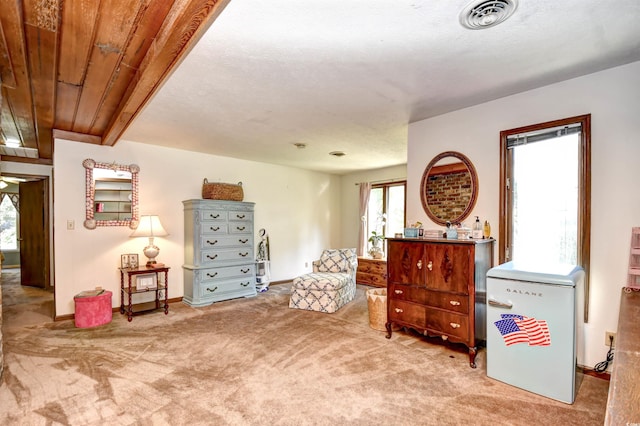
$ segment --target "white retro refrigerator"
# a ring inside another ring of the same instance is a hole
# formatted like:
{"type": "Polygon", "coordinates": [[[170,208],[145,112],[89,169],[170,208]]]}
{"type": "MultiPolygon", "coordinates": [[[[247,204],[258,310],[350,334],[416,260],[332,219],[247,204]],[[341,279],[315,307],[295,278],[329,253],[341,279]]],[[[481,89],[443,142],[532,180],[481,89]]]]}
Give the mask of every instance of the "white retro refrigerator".
{"type": "Polygon", "coordinates": [[[582,327],[584,270],[579,266],[562,264],[554,265],[532,265],[513,261],[503,264],[489,270],[487,274],[487,340],[486,344],[487,376],[537,394],[570,404],[574,402],[582,376],[578,370],[577,359],[583,359],[582,327]]]}

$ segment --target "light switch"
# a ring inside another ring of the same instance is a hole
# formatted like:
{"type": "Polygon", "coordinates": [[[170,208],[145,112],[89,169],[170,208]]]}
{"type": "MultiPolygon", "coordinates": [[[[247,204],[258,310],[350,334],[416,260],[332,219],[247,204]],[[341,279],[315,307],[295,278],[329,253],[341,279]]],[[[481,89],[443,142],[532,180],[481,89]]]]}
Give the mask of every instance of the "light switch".
{"type": "Polygon", "coordinates": [[[74,230],[75,226],[75,224],[74,220],[67,220],[67,230],[74,230]]]}

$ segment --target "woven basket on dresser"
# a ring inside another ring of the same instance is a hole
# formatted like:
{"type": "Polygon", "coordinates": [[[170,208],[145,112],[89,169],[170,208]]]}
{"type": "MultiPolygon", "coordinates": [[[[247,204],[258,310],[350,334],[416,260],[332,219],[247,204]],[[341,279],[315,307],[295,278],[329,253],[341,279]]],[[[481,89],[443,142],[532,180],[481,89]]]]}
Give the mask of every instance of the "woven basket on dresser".
{"type": "Polygon", "coordinates": [[[221,183],[209,183],[206,177],[203,182],[202,193],[202,198],[205,199],[219,200],[236,201],[242,201],[244,196],[241,181],[237,184],[221,183]]]}

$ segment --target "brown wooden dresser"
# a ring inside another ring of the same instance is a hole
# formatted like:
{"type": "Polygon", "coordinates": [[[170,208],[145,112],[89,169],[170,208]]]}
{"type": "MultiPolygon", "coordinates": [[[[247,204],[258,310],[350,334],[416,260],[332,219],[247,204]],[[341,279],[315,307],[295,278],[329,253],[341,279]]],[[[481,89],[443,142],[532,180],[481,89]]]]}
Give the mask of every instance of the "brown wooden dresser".
{"type": "Polygon", "coordinates": [[[374,259],[366,257],[358,257],[358,266],[356,276],[356,283],[361,284],[378,287],[387,287],[387,263],[386,259],[374,259]]]}
{"type": "Polygon", "coordinates": [[[486,273],[493,264],[493,254],[494,240],[400,239],[388,239],[387,264],[388,269],[387,300],[388,317],[386,326],[387,330],[387,338],[391,338],[392,328],[395,325],[412,328],[428,336],[440,336],[445,340],[465,344],[469,350],[470,365],[474,369],[478,342],[486,339],[486,273]]]}

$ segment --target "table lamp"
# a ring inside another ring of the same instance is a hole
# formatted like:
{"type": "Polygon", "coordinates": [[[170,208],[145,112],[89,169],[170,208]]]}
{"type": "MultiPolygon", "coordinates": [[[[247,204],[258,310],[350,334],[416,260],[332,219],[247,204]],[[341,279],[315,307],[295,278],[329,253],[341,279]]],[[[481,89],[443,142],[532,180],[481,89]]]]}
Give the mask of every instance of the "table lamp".
{"type": "Polygon", "coordinates": [[[156,215],[141,215],[138,226],[130,236],[131,237],[149,237],[149,245],[144,248],[143,253],[148,259],[146,266],[149,267],[153,267],[156,263],[155,259],[159,253],[159,248],[154,245],[154,237],[161,237],[169,235],[163,227],[158,216],[156,215]]]}

